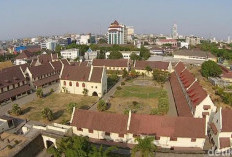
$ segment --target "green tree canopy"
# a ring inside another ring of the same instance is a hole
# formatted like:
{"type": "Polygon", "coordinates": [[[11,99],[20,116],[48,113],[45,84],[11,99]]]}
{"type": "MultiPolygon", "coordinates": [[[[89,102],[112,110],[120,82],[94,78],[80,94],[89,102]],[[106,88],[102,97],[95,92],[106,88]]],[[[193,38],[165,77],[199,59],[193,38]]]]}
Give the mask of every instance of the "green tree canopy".
{"type": "Polygon", "coordinates": [[[157,81],[157,82],[162,84],[166,82],[168,80],[169,74],[168,72],[157,69],[154,69],[153,72],[153,79],[157,81]]]}
{"type": "Polygon", "coordinates": [[[97,107],[98,111],[103,111],[107,110],[107,104],[102,98],[98,103],[97,107]]]}
{"type": "Polygon", "coordinates": [[[105,149],[104,149],[102,145],[98,148],[96,146],[92,146],[92,150],[91,148],[89,155],[87,156],[92,157],[110,157],[110,152],[111,152],[114,150],[118,148],[114,147],[109,147],[105,149]]]}
{"type": "Polygon", "coordinates": [[[38,88],[36,91],[36,93],[37,97],[42,98],[43,96],[43,92],[42,88],[38,88]]]}
{"type": "Polygon", "coordinates": [[[117,51],[112,51],[109,56],[109,59],[119,59],[123,58],[123,56],[121,52],[117,51]]]}
{"type": "Polygon", "coordinates": [[[132,156],[135,156],[136,153],[139,152],[141,157],[152,157],[154,156],[154,152],[158,149],[157,148],[153,143],[154,139],[154,137],[144,137],[146,138],[141,139],[143,138],[138,138],[135,140],[139,143],[136,145],[135,145],[132,151],[132,156]]]}
{"type": "Polygon", "coordinates": [[[43,109],[41,113],[42,113],[42,117],[48,119],[46,120],[51,121],[55,118],[54,117],[52,110],[49,108],[47,107],[43,109]]]}
{"type": "Polygon", "coordinates": [[[130,59],[134,61],[137,60],[141,60],[141,57],[138,55],[134,53],[133,52],[130,56],[130,59]]]}
{"type": "Polygon", "coordinates": [[[222,71],[219,65],[213,61],[209,60],[210,61],[206,61],[202,64],[201,68],[201,72],[202,76],[207,77],[207,78],[210,77],[217,77],[221,75],[222,73],[222,71]]]}
{"type": "Polygon", "coordinates": [[[18,104],[13,104],[11,112],[16,115],[17,115],[17,116],[22,114],[22,111],[18,104]]]}

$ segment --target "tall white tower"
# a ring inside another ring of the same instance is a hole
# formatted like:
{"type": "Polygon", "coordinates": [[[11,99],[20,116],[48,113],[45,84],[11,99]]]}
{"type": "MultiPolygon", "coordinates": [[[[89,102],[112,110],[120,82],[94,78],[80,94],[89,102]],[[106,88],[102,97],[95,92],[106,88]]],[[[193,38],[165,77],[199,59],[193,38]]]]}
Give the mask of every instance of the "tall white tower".
{"type": "Polygon", "coordinates": [[[177,39],[178,38],[177,25],[178,24],[174,24],[172,28],[172,37],[173,39],[177,39]]]}

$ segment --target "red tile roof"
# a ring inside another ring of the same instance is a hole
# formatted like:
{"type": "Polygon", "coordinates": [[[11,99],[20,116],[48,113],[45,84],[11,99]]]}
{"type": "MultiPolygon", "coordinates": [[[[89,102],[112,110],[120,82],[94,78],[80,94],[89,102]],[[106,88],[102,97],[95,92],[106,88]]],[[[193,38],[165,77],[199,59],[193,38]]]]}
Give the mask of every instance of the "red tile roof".
{"type": "Polygon", "coordinates": [[[207,93],[202,87],[199,83],[199,82],[196,81],[188,90],[187,92],[189,97],[191,100],[194,106],[192,107],[195,107],[201,103],[207,96],[208,95],[207,93]]]}
{"type": "Polygon", "coordinates": [[[56,69],[54,70],[61,71],[62,67],[62,65],[61,61],[54,61],[56,62],[51,62],[52,66],[56,69]]]}
{"type": "Polygon", "coordinates": [[[67,59],[61,59],[60,61],[65,65],[69,65],[70,64],[67,59]]]}
{"type": "Polygon", "coordinates": [[[220,149],[230,147],[231,146],[230,143],[230,138],[228,137],[221,137],[219,138],[220,144],[220,149]]]}
{"type": "Polygon", "coordinates": [[[170,80],[172,91],[174,98],[177,110],[178,115],[180,116],[187,117],[192,117],[192,115],[189,105],[188,107],[188,103],[180,85],[176,75],[175,72],[173,72],[170,77],[170,80]]]}
{"type": "Polygon", "coordinates": [[[54,70],[50,63],[45,63],[47,64],[43,64],[38,66],[33,66],[28,68],[31,73],[33,78],[41,76],[47,74],[53,73],[54,71],[54,70]]]}
{"type": "Polygon", "coordinates": [[[29,59],[36,56],[36,54],[32,52],[30,52],[26,50],[21,53],[16,57],[14,58],[17,59],[29,59]]]}
{"type": "Polygon", "coordinates": [[[59,80],[59,74],[55,74],[55,75],[50,76],[42,79],[40,80],[35,81],[33,84],[37,87],[41,87],[41,86],[54,81],[59,80]]]}
{"type": "Polygon", "coordinates": [[[179,76],[181,81],[182,81],[182,83],[186,89],[187,88],[195,81],[195,78],[192,73],[188,72],[190,71],[186,69],[182,72],[181,72],[179,76]]]}
{"type": "Polygon", "coordinates": [[[93,61],[92,65],[95,66],[99,66],[114,67],[123,67],[127,68],[128,66],[128,60],[126,59],[93,59],[93,61]]]}
{"type": "Polygon", "coordinates": [[[148,66],[149,66],[153,69],[168,70],[169,63],[168,62],[156,61],[136,61],[135,64],[135,69],[139,70],[143,70],[148,66]]]}
{"type": "Polygon", "coordinates": [[[41,64],[45,64],[52,61],[52,57],[51,54],[41,54],[39,57],[39,61],[41,64]]]}
{"type": "Polygon", "coordinates": [[[10,98],[18,95],[28,91],[32,89],[31,88],[29,85],[25,85],[21,86],[6,92],[0,94],[0,102],[6,100],[10,98]]]}
{"type": "Polygon", "coordinates": [[[178,62],[175,67],[176,68],[174,68],[178,75],[180,75],[180,74],[185,68],[185,64],[184,66],[183,62],[178,62]]]}
{"type": "Polygon", "coordinates": [[[223,109],[222,109],[221,113],[222,111],[222,132],[232,132],[232,125],[231,121],[232,117],[232,110],[227,108],[223,109]]]}
{"type": "Polygon", "coordinates": [[[90,80],[88,80],[90,75],[91,67],[83,66],[64,66],[63,73],[62,71],[61,78],[63,80],[70,80],[74,81],[95,82],[100,83],[101,81],[102,76],[103,68],[99,67],[93,67],[92,74],[90,78],[90,80]]]}
{"type": "Polygon", "coordinates": [[[126,133],[127,125],[127,116],[125,115],[119,114],[115,114],[104,112],[99,112],[87,110],[84,110],[76,109],[74,113],[73,120],[71,124],[72,126],[76,126],[78,128],[86,128],[92,130],[97,130],[101,131],[117,133],[122,134],[126,133]]]}

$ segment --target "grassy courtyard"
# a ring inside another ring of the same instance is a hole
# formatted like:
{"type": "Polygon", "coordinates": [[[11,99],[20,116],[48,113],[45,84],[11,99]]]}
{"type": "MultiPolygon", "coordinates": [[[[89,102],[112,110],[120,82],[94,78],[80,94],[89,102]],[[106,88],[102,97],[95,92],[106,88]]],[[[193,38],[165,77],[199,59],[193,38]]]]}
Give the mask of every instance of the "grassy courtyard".
{"type": "Polygon", "coordinates": [[[97,101],[99,97],[91,97],[78,95],[61,93],[54,93],[44,98],[36,98],[36,100],[22,106],[22,110],[23,114],[19,116],[21,118],[38,121],[45,123],[47,123],[50,121],[48,121],[42,117],[41,110],[42,112],[43,108],[47,107],[51,109],[54,115],[54,120],[50,122],[54,123],[52,122],[62,123],[70,120],[71,114],[67,109],[67,104],[72,103],[70,102],[77,103],[79,108],[86,108],[86,107],[91,105],[97,101]]]}
{"type": "Polygon", "coordinates": [[[152,110],[156,110],[159,108],[160,100],[161,102],[160,97],[161,95],[166,99],[168,100],[168,96],[163,93],[166,93],[165,89],[163,89],[159,86],[156,86],[154,81],[152,80],[135,79],[132,81],[124,82],[127,83],[123,86],[121,86],[121,89],[117,90],[114,95],[110,100],[111,105],[108,111],[111,112],[123,113],[127,113],[130,109],[133,112],[147,114],[151,114],[152,110]]]}

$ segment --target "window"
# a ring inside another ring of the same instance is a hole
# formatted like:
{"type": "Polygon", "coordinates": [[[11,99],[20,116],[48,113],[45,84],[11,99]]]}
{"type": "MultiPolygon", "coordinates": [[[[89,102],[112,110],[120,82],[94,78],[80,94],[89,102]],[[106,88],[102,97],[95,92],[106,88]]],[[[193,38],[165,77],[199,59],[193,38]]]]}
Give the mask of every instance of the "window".
{"type": "Polygon", "coordinates": [[[64,80],[63,85],[66,86],[66,81],[65,82],[64,80]]]}
{"type": "Polygon", "coordinates": [[[81,128],[76,129],[79,131],[83,131],[83,129],[81,128]]]}
{"type": "Polygon", "coordinates": [[[191,141],[192,142],[196,142],[196,138],[192,138],[191,141]]]}
{"type": "Polygon", "coordinates": [[[79,87],[79,83],[77,81],[76,83],[76,87],[79,87]]]}
{"type": "Polygon", "coordinates": [[[97,89],[97,86],[94,87],[97,89]]]}
{"type": "Polygon", "coordinates": [[[110,136],[110,133],[109,132],[105,132],[106,137],[107,136],[110,136]]]}
{"type": "Polygon", "coordinates": [[[85,83],[82,83],[82,87],[85,87],[85,83]]]}
{"type": "Polygon", "coordinates": [[[135,134],[133,134],[133,138],[134,136],[135,138],[139,136],[135,134]]]}
{"type": "Polygon", "coordinates": [[[90,87],[93,88],[93,86],[90,87]]]}
{"type": "Polygon", "coordinates": [[[89,129],[89,133],[93,133],[93,130],[89,129]]]}
{"type": "Polygon", "coordinates": [[[69,86],[72,86],[72,82],[69,82],[69,86]]]}
{"type": "Polygon", "coordinates": [[[124,137],[124,134],[119,134],[119,137],[124,137]]]}
{"type": "Polygon", "coordinates": [[[176,137],[172,137],[171,136],[170,141],[177,141],[177,138],[176,137]]]}
{"type": "Polygon", "coordinates": [[[155,140],[160,140],[160,137],[159,136],[155,136],[155,140]]]}

